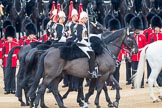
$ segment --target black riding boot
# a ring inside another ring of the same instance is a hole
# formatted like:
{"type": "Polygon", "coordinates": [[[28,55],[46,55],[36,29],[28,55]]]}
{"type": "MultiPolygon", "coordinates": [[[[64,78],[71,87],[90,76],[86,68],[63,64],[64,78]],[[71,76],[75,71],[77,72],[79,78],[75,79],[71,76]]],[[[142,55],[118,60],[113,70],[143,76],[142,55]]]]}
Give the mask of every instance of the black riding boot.
{"type": "Polygon", "coordinates": [[[97,78],[97,73],[95,69],[95,53],[92,51],[88,51],[89,57],[90,55],[89,62],[89,70],[92,78],[97,78]]]}

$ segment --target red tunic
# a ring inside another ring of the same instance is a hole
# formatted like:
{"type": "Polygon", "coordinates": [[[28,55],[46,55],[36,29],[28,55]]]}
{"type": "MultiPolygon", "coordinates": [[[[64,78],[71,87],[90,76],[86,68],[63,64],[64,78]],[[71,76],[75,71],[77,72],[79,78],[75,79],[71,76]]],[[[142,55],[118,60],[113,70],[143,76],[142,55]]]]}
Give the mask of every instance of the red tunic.
{"type": "Polygon", "coordinates": [[[24,46],[25,42],[25,41],[27,38],[27,36],[24,36],[20,38],[19,42],[20,46],[24,46]]]}
{"type": "Polygon", "coordinates": [[[151,27],[149,27],[149,28],[144,30],[143,33],[144,34],[146,38],[146,42],[148,43],[148,39],[149,35],[153,33],[153,31],[151,27]]]}
{"type": "Polygon", "coordinates": [[[2,39],[0,39],[0,59],[2,59],[2,50],[3,44],[2,39]]]}
{"type": "Polygon", "coordinates": [[[139,61],[140,57],[140,54],[142,49],[146,44],[146,38],[143,34],[139,34],[134,36],[136,40],[138,47],[138,53],[136,54],[132,54],[132,61],[139,61]]]}
{"type": "Polygon", "coordinates": [[[121,63],[122,59],[122,55],[124,54],[124,49],[123,51],[124,45],[122,45],[122,49],[120,51],[118,55],[118,59],[121,63]]]}
{"type": "MultiPolygon", "coordinates": [[[[19,43],[16,42],[16,39],[15,39],[11,42],[5,41],[3,45],[3,49],[5,47],[3,61],[3,66],[6,67],[7,65],[7,60],[9,52],[13,47],[18,46],[19,46],[19,43]]],[[[17,59],[18,59],[17,55],[19,51],[18,49],[16,50],[15,50],[12,56],[12,67],[16,67],[17,65],[17,59]]]]}
{"type": "Polygon", "coordinates": [[[162,40],[162,33],[151,33],[148,38],[148,44],[152,43],[153,42],[158,40],[162,40]]]}
{"type": "Polygon", "coordinates": [[[45,42],[49,40],[49,36],[48,38],[47,34],[45,34],[40,38],[40,42],[45,42]]]}
{"type": "Polygon", "coordinates": [[[20,46],[22,46],[30,44],[32,42],[34,42],[39,41],[35,38],[32,40],[31,40],[26,36],[22,36],[24,37],[20,38],[19,42],[20,46]]]}

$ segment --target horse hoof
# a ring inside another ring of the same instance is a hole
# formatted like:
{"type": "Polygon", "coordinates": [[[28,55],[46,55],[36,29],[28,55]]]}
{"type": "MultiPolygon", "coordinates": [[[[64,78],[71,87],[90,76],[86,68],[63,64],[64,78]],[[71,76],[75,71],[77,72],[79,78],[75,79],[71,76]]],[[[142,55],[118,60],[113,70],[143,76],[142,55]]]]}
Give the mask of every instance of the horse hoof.
{"type": "Polygon", "coordinates": [[[27,105],[23,102],[22,101],[21,106],[25,106],[27,105]]]}
{"type": "Polygon", "coordinates": [[[83,102],[79,102],[79,106],[82,107],[84,106],[84,103],[83,102]]]}
{"type": "Polygon", "coordinates": [[[109,106],[107,107],[114,107],[112,103],[107,105],[109,106]]]}
{"type": "Polygon", "coordinates": [[[159,102],[157,98],[156,100],[153,101],[153,103],[158,103],[159,102]]]}
{"type": "Polygon", "coordinates": [[[116,108],[118,108],[119,103],[115,101],[114,103],[113,101],[113,106],[116,108]]]}
{"type": "Polygon", "coordinates": [[[162,102],[162,96],[158,96],[158,97],[162,102]]]}
{"type": "Polygon", "coordinates": [[[68,96],[63,96],[62,99],[66,99],[67,97],[68,96]]]}
{"type": "Polygon", "coordinates": [[[85,102],[82,108],[88,108],[88,103],[85,102]]]}
{"type": "Polygon", "coordinates": [[[96,106],[96,108],[101,108],[101,106],[96,106]]]}
{"type": "Polygon", "coordinates": [[[41,105],[41,108],[49,108],[45,105],[41,105]]]}
{"type": "Polygon", "coordinates": [[[27,103],[26,102],[26,106],[29,106],[31,104],[27,103]]]}

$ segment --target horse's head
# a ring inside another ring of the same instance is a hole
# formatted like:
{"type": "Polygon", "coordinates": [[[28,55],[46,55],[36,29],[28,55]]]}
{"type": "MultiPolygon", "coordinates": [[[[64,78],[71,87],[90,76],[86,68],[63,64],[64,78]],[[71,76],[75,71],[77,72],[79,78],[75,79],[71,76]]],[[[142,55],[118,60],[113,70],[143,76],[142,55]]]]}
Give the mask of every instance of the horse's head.
{"type": "Polygon", "coordinates": [[[100,34],[104,32],[105,30],[106,32],[106,28],[101,24],[97,22],[93,23],[95,22],[90,22],[89,25],[90,33],[93,34],[100,34]]]}
{"type": "Polygon", "coordinates": [[[131,50],[130,53],[130,54],[134,53],[138,53],[138,46],[134,37],[133,33],[129,34],[128,33],[124,40],[123,42],[125,46],[129,48],[131,50]]]}

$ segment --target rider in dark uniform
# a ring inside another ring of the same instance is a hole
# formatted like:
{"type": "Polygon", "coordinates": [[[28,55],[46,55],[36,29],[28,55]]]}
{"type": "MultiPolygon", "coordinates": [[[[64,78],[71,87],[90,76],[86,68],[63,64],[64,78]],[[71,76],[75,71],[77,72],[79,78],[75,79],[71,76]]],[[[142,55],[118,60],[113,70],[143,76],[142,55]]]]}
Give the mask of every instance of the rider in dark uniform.
{"type": "Polygon", "coordinates": [[[92,78],[97,78],[97,73],[95,69],[95,54],[93,50],[91,49],[90,44],[90,43],[85,40],[89,39],[87,37],[87,31],[85,23],[86,23],[88,18],[88,14],[86,12],[82,11],[80,15],[79,22],[77,25],[76,29],[76,33],[74,33],[74,36],[73,36],[75,40],[74,41],[81,44],[83,44],[86,46],[79,46],[80,49],[88,56],[89,60],[89,70],[92,78]]]}
{"type": "Polygon", "coordinates": [[[59,21],[58,22],[56,25],[55,30],[54,36],[54,40],[58,41],[59,42],[66,42],[66,38],[64,34],[64,27],[65,17],[66,17],[64,12],[62,11],[61,10],[58,14],[59,21]]]}

